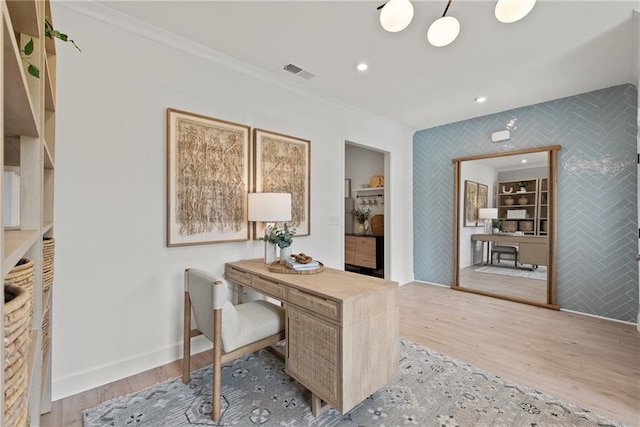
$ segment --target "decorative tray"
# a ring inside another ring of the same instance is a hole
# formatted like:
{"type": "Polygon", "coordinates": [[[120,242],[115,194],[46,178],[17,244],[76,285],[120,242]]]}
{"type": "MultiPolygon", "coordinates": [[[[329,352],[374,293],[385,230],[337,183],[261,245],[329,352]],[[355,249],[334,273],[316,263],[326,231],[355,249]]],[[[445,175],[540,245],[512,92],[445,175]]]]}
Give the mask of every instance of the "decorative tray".
{"type": "Polygon", "coordinates": [[[319,262],[319,266],[317,268],[297,270],[293,269],[289,267],[285,264],[281,264],[277,261],[268,265],[268,271],[285,274],[304,274],[302,275],[316,274],[321,272],[324,270],[324,266],[322,262],[319,262]]]}

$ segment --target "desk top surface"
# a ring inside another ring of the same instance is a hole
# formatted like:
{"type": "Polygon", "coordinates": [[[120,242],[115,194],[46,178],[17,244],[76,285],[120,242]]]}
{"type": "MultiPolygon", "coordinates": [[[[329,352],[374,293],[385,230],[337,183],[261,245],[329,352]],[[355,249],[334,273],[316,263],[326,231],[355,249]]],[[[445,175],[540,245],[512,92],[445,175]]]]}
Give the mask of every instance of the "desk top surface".
{"type": "Polygon", "coordinates": [[[543,244],[548,242],[548,236],[535,236],[527,235],[517,236],[513,235],[493,234],[471,234],[471,240],[478,241],[489,241],[510,242],[514,242],[521,243],[526,242],[543,244]]]}
{"type": "Polygon", "coordinates": [[[346,300],[389,288],[397,288],[397,282],[387,280],[375,277],[324,267],[324,271],[317,274],[306,275],[284,274],[269,271],[263,259],[254,259],[226,263],[229,266],[253,274],[267,278],[309,292],[339,300],[346,300]]]}

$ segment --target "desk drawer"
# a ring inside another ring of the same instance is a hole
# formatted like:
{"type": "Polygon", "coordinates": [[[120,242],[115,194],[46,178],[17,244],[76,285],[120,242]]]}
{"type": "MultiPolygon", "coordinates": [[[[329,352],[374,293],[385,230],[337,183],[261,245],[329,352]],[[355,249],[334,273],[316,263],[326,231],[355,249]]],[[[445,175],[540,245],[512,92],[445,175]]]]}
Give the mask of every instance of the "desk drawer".
{"type": "Polygon", "coordinates": [[[299,291],[295,289],[289,289],[288,296],[288,300],[289,302],[308,309],[314,312],[336,320],[340,320],[339,303],[299,291]]]}
{"type": "Polygon", "coordinates": [[[282,301],[286,301],[286,288],[282,285],[276,282],[265,279],[257,276],[253,276],[252,282],[250,286],[256,290],[264,293],[274,297],[282,301]]]}
{"type": "Polygon", "coordinates": [[[225,269],[225,276],[230,280],[238,284],[244,285],[251,286],[251,276],[250,274],[227,266],[225,269]]]}

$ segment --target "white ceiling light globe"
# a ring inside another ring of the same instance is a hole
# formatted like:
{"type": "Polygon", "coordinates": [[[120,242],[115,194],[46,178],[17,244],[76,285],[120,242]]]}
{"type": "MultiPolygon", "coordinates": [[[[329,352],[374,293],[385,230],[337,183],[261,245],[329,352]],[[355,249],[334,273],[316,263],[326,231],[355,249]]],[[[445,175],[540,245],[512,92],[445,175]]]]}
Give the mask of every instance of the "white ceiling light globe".
{"type": "Polygon", "coordinates": [[[495,9],[495,16],[500,22],[507,23],[513,23],[525,17],[533,8],[535,6],[536,0],[498,0],[495,9]]]}
{"type": "Polygon", "coordinates": [[[399,32],[406,28],[412,20],[414,14],[414,10],[413,6],[409,0],[389,0],[382,9],[380,15],[380,23],[385,30],[389,32],[399,32]]]}
{"type": "Polygon", "coordinates": [[[433,22],[429,28],[427,34],[427,39],[433,46],[442,47],[452,43],[457,37],[460,31],[460,23],[455,17],[449,16],[444,16],[433,22]]]}

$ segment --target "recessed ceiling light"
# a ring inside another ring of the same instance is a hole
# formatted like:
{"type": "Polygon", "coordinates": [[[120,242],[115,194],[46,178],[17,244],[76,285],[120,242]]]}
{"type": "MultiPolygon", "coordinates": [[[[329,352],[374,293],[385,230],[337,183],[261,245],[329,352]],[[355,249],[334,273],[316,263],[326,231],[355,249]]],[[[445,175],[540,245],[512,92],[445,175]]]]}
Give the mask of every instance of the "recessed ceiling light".
{"type": "Polygon", "coordinates": [[[522,158],[521,163],[527,163],[527,159],[523,159],[522,158]]]}
{"type": "Polygon", "coordinates": [[[479,96],[481,97],[477,97],[473,100],[477,103],[482,103],[486,102],[487,98],[483,96],[479,96]]]}
{"type": "Polygon", "coordinates": [[[364,63],[365,62],[361,62],[356,65],[356,69],[359,71],[366,71],[368,68],[368,64],[364,63]]]}

